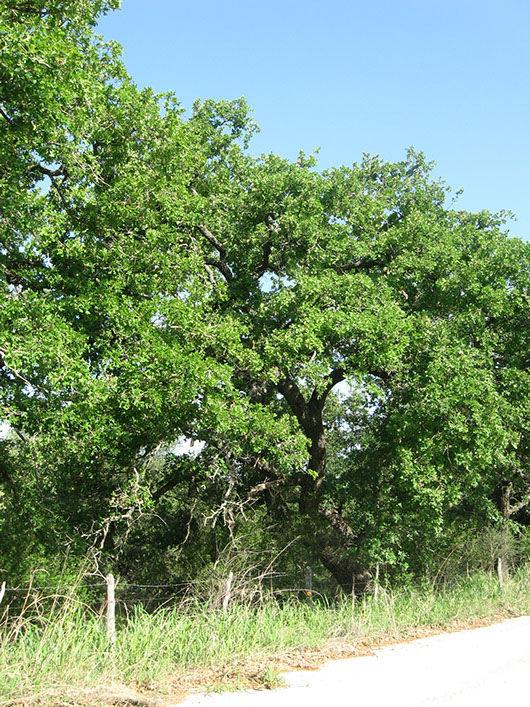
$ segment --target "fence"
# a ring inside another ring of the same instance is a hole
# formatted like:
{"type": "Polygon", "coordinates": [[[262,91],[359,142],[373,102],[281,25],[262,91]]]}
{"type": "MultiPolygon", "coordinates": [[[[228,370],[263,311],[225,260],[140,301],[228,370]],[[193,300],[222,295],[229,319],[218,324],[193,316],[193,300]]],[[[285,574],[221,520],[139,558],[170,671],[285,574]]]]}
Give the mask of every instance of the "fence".
{"type": "MultiPolygon", "coordinates": [[[[271,599],[281,604],[288,598],[293,597],[313,608],[315,600],[328,604],[334,598],[313,588],[314,577],[311,567],[306,566],[302,582],[295,588],[273,586],[273,582],[288,576],[276,574],[263,575],[245,580],[246,584],[242,585],[241,578],[230,571],[227,576],[217,576],[215,581],[194,581],[171,584],[143,584],[116,582],[114,575],[110,573],[105,577],[98,576],[98,581],[93,581],[93,575],[88,575],[90,582],[47,586],[7,587],[5,579],[0,586],[0,621],[6,621],[22,616],[42,616],[47,606],[57,607],[62,600],[77,600],[103,618],[108,642],[115,644],[117,613],[127,616],[132,608],[139,605],[148,611],[155,610],[165,606],[183,608],[189,603],[193,606],[206,605],[212,610],[226,612],[231,605],[239,604],[254,605],[271,599]]],[[[381,582],[379,565],[376,565],[373,578],[373,596],[377,603],[380,592],[385,596],[385,581],[381,582]]],[[[499,557],[496,568],[498,581],[502,587],[508,575],[507,570],[499,557]]],[[[352,591],[352,602],[356,601],[352,591]]]]}
{"type": "MultiPolygon", "coordinates": [[[[116,618],[117,610],[127,614],[131,607],[139,604],[148,610],[155,610],[166,605],[172,606],[185,604],[187,595],[194,586],[201,585],[202,589],[212,584],[207,582],[191,582],[172,584],[138,584],[117,582],[113,574],[109,573],[105,578],[84,583],[42,586],[32,585],[25,587],[7,587],[4,580],[0,587],[0,617],[7,618],[29,613],[36,607],[42,607],[43,602],[50,601],[54,603],[84,594],[83,603],[104,617],[108,642],[112,645],[116,639],[116,618]]],[[[273,586],[273,580],[277,580],[281,575],[262,575],[251,591],[246,587],[246,597],[243,597],[241,587],[232,571],[218,583],[214,593],[209,596],[212,608],[226,612],[231,604],[240,602],[245,599],[249,602],[271,598],[277,601],[285,600],[285,596],[293,596],[313,606],[313,596],[323,596],[313,590],[313,574],[310,567],[306,567],[303,583],[295,588],[278,588],[273,586]]]]}

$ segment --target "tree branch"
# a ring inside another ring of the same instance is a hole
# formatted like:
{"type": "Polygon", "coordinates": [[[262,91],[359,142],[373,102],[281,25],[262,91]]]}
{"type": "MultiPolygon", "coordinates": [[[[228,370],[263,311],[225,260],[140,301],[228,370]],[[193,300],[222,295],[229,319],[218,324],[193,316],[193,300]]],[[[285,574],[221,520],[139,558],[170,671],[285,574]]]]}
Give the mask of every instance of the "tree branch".
{"type": "Polygon", "coordinates": [[[290,406],[305,434],[310,438],[313,430],[314,422],[310,417],[308,405],[296,383],[287,377],[279,380],[276,386],[278,390],[284,397],[290,406]]]}
{"type": "Polygon", "coordinates": [[[279,227],[274,222],[274,216],[272,212],[268,212],[265,217],[264,222],[269,233],[269,237],[265,242],[263,248],[262,262],[255,270],[256,275],[261,275],[270,268],[270,257],[272,249],[273,237],[278,235],[279,231],[279,227]]]}
{"type": "Polygon", "coordinates": [[[1,106],[0,107],[0,114],[4,119],[10,123],[14,123],[13,118],[12,118],[5,112],[1,106]]]}
{"type": "Polygon", "coordinates": [[[269,490],[273,488],[282,487],[289,485],[293,483],[290,479],[283,477],[285,478],[280,478],[266,481],[256,485],[250,489],[248,493],[249,497],[253,497],[264,491],[269,490]]]}
{"type": "Polygon", "coordinates": [[[47,176],[51,179],[57,177],[62,176],[66,178],[68,175],[68,170],[62,165],[56,169],[50,169],[38,163],[34,163],[28,168],[32,172],[36,171],[45,176],[47,176]]]}
{"type": "Polygon", "coordinates": [[[397,254],[392,248],[383,258],[360,258],[349,263],[346,263],[342,265],[336,265],[335,268],[336,272],[341,273],[355,271],[368,270],[375,267],[383,267],[388,266],[391,261],[397,254]]]}
{"type": "Polygon", "coordinates": [[[213,272],[207,263],[204,263],[204,267],[208,276],[209,281],[212,286],[212,288],[216,288],[216,284],[213,272]]]}
{"type": "MultiPolygon", "coordinates": [[[[204,224],[199,224],[195,227],[203,236],[219,253],[219,260],[210,260],[206,261],[206,265],[210,265],[218,269],[228,282],[234,279],[234,275],[226,261],[227,252],[223,245],[211,231],[204,224]]],[[[200,196],[193,185],[190,185],[189,190],[193,196],[200,196]]]]}
{"type": "Polygon", "coordinates": [[[216,248],[219,253],[220,258],[223,260],[226,258],[226,251],[224,247],[211,231],[207,227],[203,225],[197,225],[197,228],[202,235],[216,248]]]}
{"type": "Polygon", "coordinates": [[[340,368],[332,371],[328,377],[328,382],[322,394],[318,395],[317,389],[314,390],[309,401],[309,405],[317,408],[321,412],[322,412],[325,402],[329,394],[335,385],[345,380],[345,374],[344,369],[340,368]]]}
{"type": "Polygon", "coordinates": [[[229,267],[223,259],[215,260],[210,259],[204,262],[206,266],[213,266],[224,276],[227,281],[231,281],[235,278],[229,267]]]}
{"type": "Polygon", "coordinates": [[[525,495],[521,501],[514,506],[508,507],[508,517],[510,517],[518,512],[527,506],[530,502],[530,492],[525,495]]]}
{"type": "Polygon", "coordinates": [[[254,270],[255,274],[259,276],[271,268],[270,263],[270,257],[272,249],[272,244],[270,238],[264,243],[263,250],[262,263],[254,270]]]}

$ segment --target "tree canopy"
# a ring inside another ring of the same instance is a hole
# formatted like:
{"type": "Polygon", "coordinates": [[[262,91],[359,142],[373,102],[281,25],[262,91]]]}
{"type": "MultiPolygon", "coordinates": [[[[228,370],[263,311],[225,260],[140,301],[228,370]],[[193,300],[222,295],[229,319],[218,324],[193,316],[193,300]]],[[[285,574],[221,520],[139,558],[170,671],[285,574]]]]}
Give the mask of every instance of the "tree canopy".
{"type": "Polygon", "coordinates": [[[134,553],[156,543],[167,556],[187,542],[195,549],[207,539],[198,514],[223,521],[225,535],[233,537],[253,513],[262,530],[287,545],[296,535],[345,590],[367,588],[374,562],[405,563],[419,570],[437,542],[459,529],[496,525],[525,526],[530,493],[528,466],[528,328],[529,246],[505,234],[502,215],[458,211],[445,184],[432,179],[432,165],[413,149],[397,164],[366,155],[360,164],[319,172],[314,157],[301,154],[295,163],[273,154],[253,158],[248,143],[256,128],[245,100],[197,102],[188,116],[173,96],[137,89],[119,59],[120,49],[93,36],[97,17],[117,2],[0,1],[0,262],[3,303],[0,318],[0,392],[3,418],[11,431],[0,441],[0,505],[3,509],[2,567],[12,570],[21,557],[16,538],[25,537],[27,567],[39,557],[52,557],[68,541],[80,557],[91,549],[132,574],[134,553]],[[180,453],[178,439],[195,443],[198,455],[180,453]]]}

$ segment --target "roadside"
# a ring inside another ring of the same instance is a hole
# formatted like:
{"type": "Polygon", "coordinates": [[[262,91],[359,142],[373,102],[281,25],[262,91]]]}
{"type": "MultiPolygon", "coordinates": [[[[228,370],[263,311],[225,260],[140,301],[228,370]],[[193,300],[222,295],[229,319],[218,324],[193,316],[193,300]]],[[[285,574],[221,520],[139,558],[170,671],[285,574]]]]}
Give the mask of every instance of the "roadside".
{"type": "MultiPolygon", "coordinates": [[[[274,694],[275,706],[280,707],[280,700],[290,687],[305,686],[313,690],[316,683],[321,684],[321,672],[329,673],[331,665],[339,666],[333,671],[344,671],[348,680],[357,658],[380,656],[382,651],[446,635],[508,624],[514,621],[528,622],[527,636],[530,637],[530,617],[515,618],[509,611],[490,617],[479,617],[465,621],[456,619],[444,627],[432,625],[408,627],[402,631],[367,637],[357,642],[341,639],[332,640],[318,650],[298,649],[272,655],[265,655],[189,671],[178,677],[168,680],[162,691],[159,686],[110,684],[82,689],[75,687],[52,688],[33,696],[0,702],[0,707],[23,707],[51,705],[58,707],[133,707],[170,707],[177,704],[208,705],[235,704],[244,697],[242,704],[250,704],[250,700],[258,699],[260,705],[264,697],[255,697],[258,692],[274,694]]],[[[372,695],[370,705],[376,706],[372,695]]]]}
{"type": "Polygon", "coordinates": [[[384,590],[376,597],[366,597],[360,602],[315,603],[311,606],[298,602],[281,606],[271,601],[256,606],[234,605],[226,611],[214,611],[207,606],[166,608],[153,612],[137,611],[124,617],[117,627],[115,643],[109,644],[100,617],[69,601],[50,614],[42,608],[38,615],[28,614],[0,625],[0,707],[26,706],[89,707],[117,706],[164,707],[199,698],[199,694],[247,690],[269,692],[299,674],[319,676],[322,666],[381,655],[381,651],[408,644],[471,629],[481,629],[508,619],[530,616],[530,566],[503,584],[485,575],[472,577],[458,586],[434,591],[405,588],[399,592],[384,590]]]}
{"type": "Polygon", "coordinates": [[[390,703],[394,707],[468,707],[475,705],[496,707],[500,704],[515,703],[527,694],[528,676],[530,672],[530,617],[526,616],[455,633],[456,629],[399,644],[393,641],[382,648],[373,646],[370,653],[340,661],[331,660],[319,671],[290,673],[285,676],[287,687],[274,693],[270,691],[258,693],[240,692],[235,694],[195,695],[184,701],[188,705],[209,705],[213,707],[286,707],[331,704],[352,705],[369,704],[373,707],[387,707],[390,703]]]}

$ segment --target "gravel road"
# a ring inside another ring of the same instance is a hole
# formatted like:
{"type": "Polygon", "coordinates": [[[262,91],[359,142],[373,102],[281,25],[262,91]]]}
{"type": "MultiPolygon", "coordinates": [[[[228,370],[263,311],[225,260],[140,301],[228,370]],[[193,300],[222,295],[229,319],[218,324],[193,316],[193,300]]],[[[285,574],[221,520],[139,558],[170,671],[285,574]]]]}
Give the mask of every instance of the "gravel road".
{"type": "Polygon", "coordinates": [[[378,649],[373,656],[331,661],[318,671],[304,671],[285,674],[286,687],[271,691],[197,695],[189,697],[184,704],[217,707],[349,707],[357,706],[368,707],[499,707],[505,704],[530,705],[530,617],[521,617],[490,626],[456,633],[445,634],[378,649]]]}

